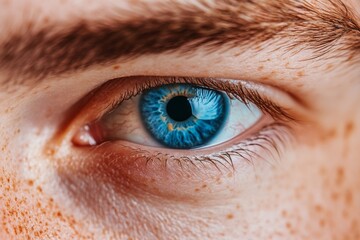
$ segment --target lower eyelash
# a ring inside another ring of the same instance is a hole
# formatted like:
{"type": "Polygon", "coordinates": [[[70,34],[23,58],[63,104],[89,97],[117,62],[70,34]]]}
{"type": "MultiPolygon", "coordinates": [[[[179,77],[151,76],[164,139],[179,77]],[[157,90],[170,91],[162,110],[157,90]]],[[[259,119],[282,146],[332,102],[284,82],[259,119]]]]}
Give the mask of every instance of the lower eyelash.
{"type": "Polygon", "coordinates": [[[197,170],[202,171],[208,168],[204,168],[205,164],[212,166],[221,173],[228,172],[235,172],[236,168],[234,162],[234,158],[240,158],[236,160],[244,161],[250,164],[254,165],[254,161],[263,161],[272,166],[275,164],[276,159],[280,159],[285,144],[291,143],[290,136],[289,127],[280,123],[273,123],[264,127],[257,135],[242,141],[226,150],[213,154],[198,156],[177,156],[160,152],[150,153],[141,149],[134,149],[137,153],[143,157],[146,155],[146,165],[159,163],[166,167],[171,162],[176,162],[182,170],[186,170],[190,166],[196,167],[197,170]]]}

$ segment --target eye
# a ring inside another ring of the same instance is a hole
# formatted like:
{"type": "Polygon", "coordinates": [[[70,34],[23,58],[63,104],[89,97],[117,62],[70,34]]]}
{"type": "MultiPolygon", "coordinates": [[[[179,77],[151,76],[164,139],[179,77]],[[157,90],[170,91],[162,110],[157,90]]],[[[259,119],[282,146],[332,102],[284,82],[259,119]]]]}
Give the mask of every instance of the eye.
{"type": "Polygon", "coordinates": [[[159,77],[137,76],[110,80],[89,93],[74,106],[75,115],[66,124],[67,128],[61,132],[54,142],[58,150],[61,169],[71,169],[70,178],[73,174],[105,186],[113,186],[116,192],[129,192],[143,196],[144,192],[166,197],[188,199],[196,196],[187,189],[194,188],[199,182],[211,186],[223,171],[236,170],[250,172],[254,165],[267,163],[283,149],[297,118],[301,115],[291,109],[301,109],[296,101],[286,93],[273,87],[247,81],[215,78],[171,77],[159,77]],[[178,186],[174,190],[174,183],[178,186]]]}
{"type": "Polygon", "coordinates": [[[168,84],[146,90],[137,96],[123,102],[110,113],[101,119],[98,124],[101,130],[102,139],[96,139],[96,143],[108,140],[117,140],[121,139],[151,146],[158,146],[177,149],[189,149],[201,147],[209,147],[213,145],[220,144],[238,135],[259,120],[262,115],[260,110],[250,102],[245,103],[237,99],[232,99],[225,93],[207,88],[200,87],[189,84],[168,84]]]}
{"type": "Polygon", "coordinates": [[[264,111],[276,118],[289,117],[285,111],[268,100],[261,97],[258,92],[247,88],[242,85],[235,85],[225,81],[207,79],[205,87],[205,81],[183,78],[170,78],[161,80],[149,78],[151,80],[143,85],[139,80],[129,89],[126,84],[117,84],[112,81],[106,86],[104,92],[114,91],[114,87],[122,90],[122,94],[116,102],[111,104],[112,108],[99,111],[101,116],[85,125],[74,135],[73,141],[77,146],[96,145],[110,141],[129,141],[140,145],[174,149],[190,149],[205,148],[221,144],[248,131],[251,127],[264,118],[264,111]],[[224,91],[215,89],[221,87],[224,91]]]}

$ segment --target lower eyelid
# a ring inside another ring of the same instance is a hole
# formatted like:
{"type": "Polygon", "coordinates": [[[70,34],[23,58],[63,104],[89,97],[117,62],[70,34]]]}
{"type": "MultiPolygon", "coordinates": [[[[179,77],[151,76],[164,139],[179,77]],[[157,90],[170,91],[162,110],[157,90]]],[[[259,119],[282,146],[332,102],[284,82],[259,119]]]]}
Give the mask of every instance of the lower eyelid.
{"type": "MultiPolygon", "coordinates": [[[[253,168],[255,165],[260,167],[277,162],[270,159],[277,158],[278,151],[285,145],[285,139],[289,137],[289,133],[286,126],[275,124],[271,124],[266,126],[256,135],[247,139],[238,140],[228,144],[226,151],[223,146],[216,149],[205,149],[194,152],[194,150],[183,150],[175,152],[170,150],[165,150],[160,152],[157,148],[145,147],[122,141],[108,142],[95,147],[77,149],[81,164],[78,163],[81,167],[80,171],[87,171],[86,175],[98,177],[100,182],[115,185],[120,188],[132,188],[128,191],[134,191],[134,194],[142,194],[144,191],[150,194],[159,195],[167,198],[183,196],[188,199],[200,197],[193,191],[189,192],[189,188],[193,188],[200,183],[207,184],[215,191],[224,191],[219,185],[219,180],[224,181],[230,176],[240,176],[244,182],[248,182],[249,173],[253,173],[253,168]]],[[[216,198],[218,194],[214,193],[211,198],[216,198]]]]}

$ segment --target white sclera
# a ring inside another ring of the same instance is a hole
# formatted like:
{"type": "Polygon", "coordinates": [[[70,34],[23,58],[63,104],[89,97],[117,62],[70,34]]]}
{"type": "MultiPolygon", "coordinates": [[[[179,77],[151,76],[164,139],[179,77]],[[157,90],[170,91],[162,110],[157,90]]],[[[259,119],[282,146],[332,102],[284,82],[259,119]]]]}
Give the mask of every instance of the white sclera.
{"type": "MultiPolygon", "coordinates": [[[[162,148],[163,146],[150,136],[142,122],[141,117],[138,111],[139,95],[123,102],[120,107],[102,119],[103,126],[107,129],[107,134],[110,139],[120,139],[144,145],[162,148]]],[[[196,148],[205,148],[223,143],[230,140],[246,131],[258,122],[261,118],[263,114],[257,106],[250,102],[246,104],[241,101],[236,99],[233,99],[228,102],[229,103],[226,121],[223,126],[211,140],[203,145],[196,148]]]]}
{"type": "Polygon", "coordinates": [[[230,100],[227,120],[224,124],[223,128],[219,130],[218,134],[214,136],[211,140],[200,148],[205,148],[223,143],[237,136],[246,131],[260,120],[263,114],[259,108],[254,104],[250,102],[246,104],[239,100],[235,99],[230,100]]]}

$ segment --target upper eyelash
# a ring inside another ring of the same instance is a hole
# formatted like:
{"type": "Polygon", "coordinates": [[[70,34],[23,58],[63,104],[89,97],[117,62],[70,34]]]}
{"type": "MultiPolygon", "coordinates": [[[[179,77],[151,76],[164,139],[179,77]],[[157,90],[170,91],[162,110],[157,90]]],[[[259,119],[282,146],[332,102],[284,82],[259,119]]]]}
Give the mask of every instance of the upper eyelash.
{"type": "Polygon", "coordinates": [[[109,112],[117,107],[122,102],[131,98],[139,94],[147,89],[156,87],[167,84],[182,83],[190,84],[219,91],[222,91],[226,94],[232,99],[237,99],[247,104],[251,102],[256,105],[259,109],[268,114],[275,120],[288,121],[296,121],[296,119],[284,108],[276,104],[269,99],[263,96],[257,91],[253,89],[249,89],[241,83],[237,84],[228,83],[215,78],[208,78],[186,77],[168,77],[147,77],[148,81],[136,84],[132,90],[126,92],[120,96],[111,103],[109,112]]]}

